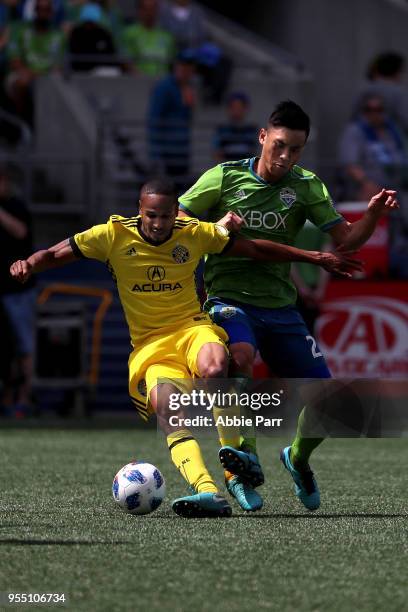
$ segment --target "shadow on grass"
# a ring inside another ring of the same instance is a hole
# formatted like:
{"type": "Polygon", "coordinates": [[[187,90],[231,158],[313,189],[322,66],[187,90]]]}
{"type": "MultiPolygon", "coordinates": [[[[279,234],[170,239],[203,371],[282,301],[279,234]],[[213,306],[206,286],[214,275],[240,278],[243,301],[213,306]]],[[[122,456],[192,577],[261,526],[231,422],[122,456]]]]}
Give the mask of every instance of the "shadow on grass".
{"type": "MultiPolygon", "coordinates": [[[[282,519],[295,520],[299,519],[314,520],[347,519],[353,518],[360,519],[389,519],[408,518],[408,514],[376,513],[330,513],[324,514],[320,513],[316,514],[308,513],[289,514],[281,513],[265,513],[261,514],[248,512],[244,514],[234,514],[230,517],[223,517],[225,518],[216,517],[196,518],[178,517],[175,515],[152,515],[141,520],[173,520],[177,519],[183,521],[190,521],[195,520],[199,521],[208,520],[212,521],[217,520],[227,521],[230,520],[259,520],[282,519]]],[[[143,517],[140,517],[136,520],[140,520],[143,517]]]]}
{"type": "Polygon", "coordinates": [[[406,513],[397,514],[385,513],[369,513],[358,512],[354,513],[328,513],[324,514],[320,513],[314,514],[309,513],[295,514],[274,513],[266,514],[250,514],[240,515],[236,514],[232,515],[231,519],[272,519],[304,519],[321,520],[330,519],[353,518],[359,518],[364,519],[371,518],[375,519],[398,518],[408,518],[408,514],[406,513]]]}
{"type": "Polygon", "coordinates": [[[118,541],[114,542],[110,541],[102,541],[80,540],[66,540],[28,539],[10,538],[8,539],[0,539],[0,545],[42,545],[46,546],[50,545],[65,546],[84,545],[88,546],[113,545],[125,545],[134,544],[134,542],[128,541],[118,541]]]}
{"type": "MultiPolygon", "coordinates": [[[[23,529],[27,528],[33,530],[33,523],[29,524],[15,523],[0,523],[0,530],[4,529],[13,528],[23,529]]],[[[53,529],[55,530],[56,526],[60,529],[70,527],[65,524],[60,524],[56,525],[55,523],[44,523],[36,522],[35,525],[36,528],[40,528],[38,527],[53,529]]]]}

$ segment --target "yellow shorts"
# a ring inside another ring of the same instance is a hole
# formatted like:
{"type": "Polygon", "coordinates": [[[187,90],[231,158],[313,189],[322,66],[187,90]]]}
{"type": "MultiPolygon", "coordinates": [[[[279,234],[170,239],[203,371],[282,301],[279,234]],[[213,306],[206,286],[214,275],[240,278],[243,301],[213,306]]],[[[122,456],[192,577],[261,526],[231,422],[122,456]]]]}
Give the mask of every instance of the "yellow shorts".
{"type": "Polygon", "coordinates": [[[197,357],[202,346],[208,343],[217,343],[223,345],[227,351],[226,343],[229,337],[221,327],[209,323],[186,328],[160,336],[153,336],[142,347],[136,347],[130,355],[128,363],[129,371],[129,394],[141,417],[146,420],[153,409],[148,399],[151,391],[157,384],[157,380],[162,378],[169,379],[187,379],[198,376],[197,357]]]}

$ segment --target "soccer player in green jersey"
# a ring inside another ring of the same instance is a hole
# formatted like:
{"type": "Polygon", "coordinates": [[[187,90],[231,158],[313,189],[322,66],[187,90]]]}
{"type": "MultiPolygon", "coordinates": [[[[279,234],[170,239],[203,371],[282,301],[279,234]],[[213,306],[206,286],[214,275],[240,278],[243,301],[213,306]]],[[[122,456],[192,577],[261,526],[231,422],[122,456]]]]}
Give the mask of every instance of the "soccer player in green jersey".
{"type": "MultiPolygon", "coordinates": [[[[297,165],[310,131],[310,118],[295,102],[289,100],[279,103],[269,118],[267,126],[259,131],[259,139],[262,149],[260,157],[221,164],[207,170],[179,200],[181,212],[189,216],[205,217],[210,222],[232,211],[241,217],[240,235],[249,238],[260,238],[290,245],[307,220],[331,235],[334,242],[346,251],[355,251],[369,239],[382,215],[398,207],[395,190],[383,189],[371,199],[363,218],[350,224],[336,211],[326,187],[315,174],[297,165]]],[[[215,322],[226,330],[230,339],[230,349],[234,364],[234,374],[239,377],[251,377],[255,354],[258,349],[263,359],[278,376],[288,378],[327,378],[331,376],[323,356],[295,306],[296,290],[290,278],[290,264],[269,262],[255,264],[248,258],[233,258],[210,255],[205,263],[205,280],[208,299],[205,306],[215,322]]],[[[229,431],[221,442],[220,459],[225,468],[228,489],[242,506],[247,503],[246,497],[253,497],[253,487],[263,483],[262,470],[258,460],[254,438],[241,439],[237,430],[233,436],[229,431]]],[[[316,481],[309,466],[309,458],[313,450],[322,442],[322,438],[308,438],[304,436],[308,410],[303,410],[299,419],[298,430],[293,443],[282,451],[281,460],[294,479],[296,496],[311,511],[320,506],[320,496],[316,481]]]]}

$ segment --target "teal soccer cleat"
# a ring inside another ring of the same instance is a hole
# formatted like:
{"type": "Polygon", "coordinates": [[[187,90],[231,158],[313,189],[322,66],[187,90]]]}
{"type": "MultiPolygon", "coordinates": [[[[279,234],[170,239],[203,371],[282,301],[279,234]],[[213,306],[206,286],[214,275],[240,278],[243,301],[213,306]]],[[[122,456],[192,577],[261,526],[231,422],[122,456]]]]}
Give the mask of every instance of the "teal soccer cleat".
{"type": "Polygon", "coordinates": [[[304,471],[300,472],[294,468],[290,460],[290,454],[291,446],[281,449],[280,458],[285,468],[290,472],[295,484],[295,494],[308,510],[313,511],[319,508],[320,504],[320,494],[318,486],[313,474],[308,465],[304,471]]]}
{"type": "Polygon", "coordinates": [[[225,470],[227,470],[231,473],[240,477],[254,488],[264,484],[264,475],[260,464],[256,454],[236,449],[230,446],[224,446],[219,451],[219,459],[225,470]]]}
{"type": "Polygon", "coordinates": [[[231,507],[226,499],[218,493],[209,493],[196,494],[179,498],[173,501],[172,506],[173,511],[180,516],[187,518],[223,518],[230,517],[232,513],[231,507]]]}
{"type": "Polygon", "coordinates": [[[253,487],[245,482],[239,476],[235,476],[229,480],[226,480],[226,487],[231,496],[234,497],[240,506],[244,511],[251,512],[261,509],[263,505],[263,500],[257,491],[255,491],[253,487]]]}

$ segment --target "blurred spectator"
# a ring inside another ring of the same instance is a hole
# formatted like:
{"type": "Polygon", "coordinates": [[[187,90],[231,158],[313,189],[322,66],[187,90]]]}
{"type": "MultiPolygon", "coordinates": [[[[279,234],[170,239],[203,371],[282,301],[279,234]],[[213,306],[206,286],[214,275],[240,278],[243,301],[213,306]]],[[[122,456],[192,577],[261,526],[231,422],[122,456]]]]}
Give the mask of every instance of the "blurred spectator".
{"type": "MultiPolygon", "coordinates": [[[[118,48],[120,44],[120,40],[123,27],[123,17],[121,11],[116,5],[116,0],[92,0],[102,8],[101,25],[111,33],[113,37],[115,45],[118,48]]],[[[66,11],[68,28],[69,32],[76,24],[80,23],[80,17],[81,11],[84,5],[88,4],[91,0],[68,0],[66,11]]]]}
{"type": "Polygon", "coordinates": [[[0,4],[0,148],[17,148],[22,142],[22,129],[26,130],[25,133],[29,138],[30,133],[28,128],[20,127],[20,121],[15,115],[13,106],[6,92],[5,86],[5,82],[8,70],[8,61],[7,48],[10,38],[11,28],[12,30],[11,22],[15,15],[15,6],[18,0],[8,0],[0,4]]]}
{"type": "Polygon", "coordinates": [[[103,24],[103,11],[100,4],[90,2],[83,5],[80,12],[78,24],[74,26],[69,36],[68,42],[68,46],[71,68],[76,71],[90,71],[101,68],[105,66],[117,66],[118,62],[114,58],[116,51],[112,35],[103,24]]]}
{"type": "Polygon", "coordinates": [[[195,52],[198,73],[202,78],[204,93],[204,101],[213,104],[217,104],[221,102],[228,85],[232,67],[232,63],[220,47],[211,40],[206,26],[204,14],[201,8],[189,0],[162,0],[159,23],[164,29],[172,33],[176,40],[178,50],[191,49],[195,52]]]}
{"type": "Polygon", "coordinates": [[[203,89],[203,99],[205,103],[219,105],[222,101],[229,84],[232,68],[232,63],[229,57],[226,56],[219,46],[210,41],[201,45],[194,50],[196,55],[197,71],[201,78],[203,89]]]}
{"type": "Polygon", "coordinates": [[[78,19],[80,10],[82,6],[86,3],[87,3],[87,0],[66,0],[66,10],[68,17],[69,21],[77,21],[78,19]]]}
{"type": "MultiPolygon", "coordinates": [[[[36,4],[36,0],[21,0],[16,2],[16,8],[17,18],[26,21],[33,21],[35,18],[36,4]]],[[[64,22],[66,17],[65,4],[64,0],[52,0],[52,5],[53,9],[52,14],[52,25],[55,27],[60,27],[64,22]]]]}
{"type": "Polygon", "coordinates": [[[10,40],[11,32],[16,23],[17,22],[22,19],[19,9],[21,3],[20,0],[3,0],[0,4],[0,78],[1,82],[0,84],[1,106],[8,109],[10,102],[6,95],[4,85],[8,70],[8,50],[7,48],[10,40]]]}
{"type": "Polygon", "coordinates": [[[13,195],[7,169],[1,166],[0,171],[0,301],[9,321],[15,344],[15,358],[10,367],[11,374],[5,382],[3,397],[3,405],[17,416],[23,416],[31,411],[31,393],[33,361],[35,302],[35,285],[30,278],[26,284],[18,284],[10,277],[9,268],[12,262],[19,258],[27,258],[32,252],[31,217],[24,203],[13,195]]]}
{"type": "Polygon", "coordinates": [[[255,124],[247,122],[247,118],[250,106],[250,101],[248,96],[243,92],[232,92],[227,100],[227,122],[220,125],[216,129],[214,139],[214,155],[216,162],[221,163],[221,162],[237,160],[253,157],[256,153],[259,145],[258,138],[258,130],[255,124]]]}
{"type": "Polygon", "coordinates": [[[21,0],[3,0],[0,4],[0,24],[6,24],[13,20],[17,19],[21,19],[21,14],[20,10],[21,0]]]}
{"type": "Polygon", "coordinates": [[[119,49],[120,45],[121,39],[124,23],[122,12],[116,4],[116,0],[100,0],[98,2],[101,6],[103,10],[103,25],[109,30],[113,37],[116,48],[119,49]]]}
{"type": "Polygon", "coordinates": [[[172,74],[160,80],[155,86],[151,94],[148,111],[148,121],[150,156],[155,174],[165,174],[171,176],[180,191],[184,190],[185,186],[189,181],[191,125],[194,107],[196,103],[196,95],[194,83],[195,67],[194,55],[187,51],[183,51],[177,57],[173,66],[172,74]]]}
{"type": "Polygon", "coordinates": [[[129,68],[134,72],[139,72],[156,77],[163,76],[169,72],[170,65],[174,59],[176,48],[174,36],[158,26],[158,0],[140,0],[138,4],[137,17],[137,22],[126,27],[123,32],[122,40],[124,53],[129,60],[129,68]]]}
{"type": "Polygon", "coordinates": [[[79,17],[82,7],[87,4],[88,0],[67,0],[66,11],[67,16],[67,20],[70,26],[70,28],[74,25],[79,22],[79,17]]]}
{"type": "Polygon", "coordinates": [[[1,92],[3,95],[3,84],[6,73],[7,67],[7,55],[6,48],[9,41],[10,30],[9,29],[7,18],[4,13],[0,9],[0,82],[1,92]]]}
{"type": "Polygon", "coordinates": [[[33,85],[37,76],[55,70],[61,69],[65,47],[65,37],[62,31],[52,26],[53,8],[51,0],[36,0],[35,8],[36,12],[34,21],[22,24],[12,31],[9,46],[10,72],[7,77],[6,86],[7,92],[17,113],[32,126],[33,120],[33,85]]]}
{"type": "Polygon", "coordinates": [[[384,52],[373,58],[368,67],[366,76],[367,80],[359,93],[355,102],[353,110],[354,114],[358,113],[363,99],[368,95],[375,95],[381,97],[384,102],[387,114],[398,124],[403,131],[408,133],[408,88],[402,82],[402,78],[405,71],[405,59],[401,54],[394,52],[384,52]]]}
{"type": "Polygon", "coordinates": [[[209,37],[205,23],[204,14],[201,8],[196,4],[192,4],[190,0],[162,0],[160,7],[160,26],[164,29],[172,33],[176,40],[179,51],[188,48],[197,48],[204,43],[208,41],[209,37]]]}
{"type": "Polygon", "coordinates": [[[342,172],[343,186],[342,200],[368,200],[383,187],[395,189],[400,189],[406,182],[408,160],[404,142],[401,132],[395,122],[387,116],[382,98],[372,94],[367,94],[361,101],[361,105],[356,118],[347,125],[340,140],[339,160],[342,172]]]}
{"type": "Polygon", "coordinates": [[[339,157],[341,167],[342,199],[367,201],[384,186],[398,191],[400,209],[389,216],[389,251],[391,275],[398,278],[408,278],[408,202],[404,192],[408,187],[408,158],[406,146],[400,130],[395,122],[387,116],[382,98],[375,94],[367,94],[361,101],[361,106],[356,118],[347,125],[341,139],[339,157]]]}
{"type": "Polygon", "coordinates": [[[11,403],[8,403],[6,407],[3,403],[3,398],[6,399],[7,394],[10,398],[10,393],[8,389],[12,388],[12,370],[11,366],[14,355],[14,339],[11,332],[9,320],[0,300],[0,331],[1,337],[0,360],[0,416],[9,416],[11,412],[11,403]]]}
{"type": "MultiPolygon", "coordinates": [[[[320,314],[321,305],[325,295],[327,284],[330,278],[330,274],[323,268],[309,264],[300,262],[293,262],[291,268],[291,275],[298,292],[297,306],[300,311],[308,329],[313,336],[315,332],[315,323],[320,314]]],[[[298,234],[294,245],[298,248],[310,250],[330,250],[329,245],[329,239],[328,235],[320,230],[310,222],[307,222],[298,234]]]]}

